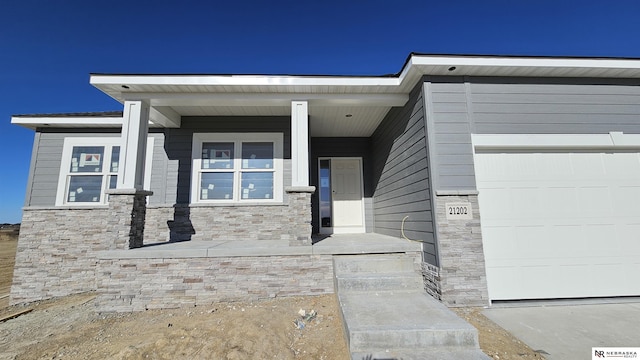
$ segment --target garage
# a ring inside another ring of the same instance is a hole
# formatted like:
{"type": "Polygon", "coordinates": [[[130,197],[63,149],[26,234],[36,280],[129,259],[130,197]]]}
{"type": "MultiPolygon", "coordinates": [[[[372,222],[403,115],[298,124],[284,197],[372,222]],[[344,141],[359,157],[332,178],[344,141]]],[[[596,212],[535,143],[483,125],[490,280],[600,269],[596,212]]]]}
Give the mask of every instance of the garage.
{"type": "Polygon", "coordinates": [[[592,135],[473,135],[475,172],[478,192],[489,297],[493,300],[569,298],[632,296],[640,295],[640,136],[617,133],[592,135]]]}

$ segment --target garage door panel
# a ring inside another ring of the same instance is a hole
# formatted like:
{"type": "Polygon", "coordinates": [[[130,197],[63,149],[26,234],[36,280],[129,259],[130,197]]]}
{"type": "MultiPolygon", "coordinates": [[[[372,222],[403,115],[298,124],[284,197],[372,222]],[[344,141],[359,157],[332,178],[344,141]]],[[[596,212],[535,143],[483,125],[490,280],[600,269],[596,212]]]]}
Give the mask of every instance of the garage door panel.
{"type": "MultiPolygon", "coordinates": [[[[537,174],[536,178],[531,178],[532,181],[546,180],[569,176],[573,173],[571,158],[570,154],[559,154],[559,156],[550,156],[550,154],[538,153],[536,154],[527,154],[526,158],[521,158],[518,156],[511,156],[516,154],[506,154],[515,162],[519,162],[522,167],[529,168],[531,167],[537,169],[537,174]]],[[[517,173],[513,173],[511,178],[519,178],[521,174],[517,173]]]]}
{"type": "Polygon", "coordinates": [[[619,153],[615,154],[607,154],[606,160],[604,164],[606,173],[610,176],[615,178],[640,180],[640,154],[636,153],[619,153]]]}
{"type": "Polygon", "coordinates": [[[500,188],[492,188],[488,187],[488,188],[483,189],[481,196],[485,196],[492,200],[486,202],[486,206],[483,207],[483,221],[486,217],[487,220],[495,219],[499,219],[503,217],[505,212],[511,212],[511,203],[509,191],[504,191],[500,188]]]}
{"type": "Polygon", "coordinates": [[[621,255],[624,253],[620,243],[620,239],[617,232],[616,226],[611,224],[590,224],[584,226],[584,245],[579,250],[584,256],[599,257],[614,256],[621,255]]]}
{"type": "Polygon", "coordinates": [[[586,216],[612,216],[612,206],[611,201],[612,195],[609,190],[609,187],[605,186],[594,186],[590,187],[581,187],[578,192],[580,208],[581,212],[586,216]]]}
{"type": "Polygon", "coordinates": [[[519,267],[492,267],[486,269],[488,286],[494,289],[492,296],[502,299],[513,299],[513,294],[519,294],[523,292],[522,282],[520,272],[521,271],[519,267]]]}
{"type": "MultiPolygon", "coordinates": [[[[640,185],[622,185],[612,189],[612,201],[615,205],[613,212],[613,216],[617,217],[640,218],[640,185]]],[[[639,178],[638,182],[640,182],[639,178]]]]}
{"type": "Polygon", "coordinates": [[[483,249],[485,254],[485,258],[489,257],[491,260],[506,259],[511,258],[513,253],[517,252],[517,243],[511,240],[515,238],[514,227],[487,227],[482,229],[483,233],[486,233],[490,240],[483,243],[483,249]]]}
{"type": "Polygon", "coordinates": [[[544,206],[547,210],[546,214],[550,217],[561,217],[570,216],[572,217],[579,213],[579,209],[577,189],[567,186],[561,187],[547,187],[545,191],[540,191],[540,195],[544,200],[544,206]]]}
{"type": "Polygon", "coordinates": [[[546,235],[546,229],[542,226],[524,226],[520,227],[515,227],[516,238],[513,240],[516,241],[517,253],[514,254],[517,259],[523,260],[530,258],[537,258],[544,257],[548,254],[545,248],[550,245],[548,244],[553,242],[553,239],[549,239],[546,235]]]}
{"type": "Polygon", "coordinates": [[[640,240],[640,209],[640,157],[638,153],[589,153],[585,151],[572,153],[479,153],[474,156],[478,171],[476,175],[478,189],[489,294],[493,300],[503,299],[554,298],[604,296],[640,295],[640,240]]]}

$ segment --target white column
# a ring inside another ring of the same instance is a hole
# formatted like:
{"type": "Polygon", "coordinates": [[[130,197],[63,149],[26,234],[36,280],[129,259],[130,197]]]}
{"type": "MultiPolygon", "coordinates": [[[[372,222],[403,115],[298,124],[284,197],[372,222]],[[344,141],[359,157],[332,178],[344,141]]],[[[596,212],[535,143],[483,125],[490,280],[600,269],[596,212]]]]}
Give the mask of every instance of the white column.
{"type": "Polygon", "coordinates": [[[307,101],[292,101],[291,118],[291,128],[292,146],[291,150],[292,164],[292,186],[309,186],[309,132],[308,105],[307,101]]]}
{"type": "Polygon", "coordinates": [[[122,170],[118,180],[117,188],[122,189],[130,189],[143,190],[144,186],[144,177],[147,137],[148,133],[149,111],[150,107],[147,101],[125,101],[124,107],[123,118],[122,135],[123,143],[120,154],[120,166],[122,170]]]}

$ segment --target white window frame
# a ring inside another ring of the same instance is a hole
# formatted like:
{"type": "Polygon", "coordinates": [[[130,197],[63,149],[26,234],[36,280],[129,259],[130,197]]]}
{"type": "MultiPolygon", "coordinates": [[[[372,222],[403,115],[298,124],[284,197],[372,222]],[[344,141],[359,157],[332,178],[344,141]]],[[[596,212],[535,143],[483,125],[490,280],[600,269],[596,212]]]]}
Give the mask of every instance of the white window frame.
{"type": "Polygon", "coordinates": [[[283,133],[194,133],[193,137],[192,152],[191,191],[191,203],[196,204],[228,204],[232,205],[241,204],[270,203],[281,203],[283,199],[283,133]],[[225,142],[234,144],[234,157],[233,162],[235,166],[227,172],[233,172],[234,178],[233,195],[231,199],[218,199],[204,200],[200,199],[200,190],[201,174],[208,171],[202,171],[202,145],[209,142],[225,142]],[[274,176],[273,183],[273,198],[267,199],[241,199],[241,187],[240,174],[243,172],[251,172],[251,169],[242,169],[241,165],[242,157],[242,152],[241,150],[243,142],[272,142],[274,146],[273,171],[274,176]]]}
{"type": "MultiPolygon", "coordinates": [[[[109,181],[111,158],[111,152],[106,151],[106,147],[120,146],[120,165],[118,168],[117,176],[121,178],[123,169],[122,162],[124,143],[121,137],[66,137],[64,141],[55,204],[57,206],[95,206],[108,204],[108,196],[105,196],[105,191],[108,189],[109,181]],[[103,171],[95,174],[103,176],[101,198],[99,202],[67,202],[67,196],[71,175],[80,175],[82,174],[71,173],[70,168],[73,148],[77,146],[104,146],[105,150],[103,162],[103,171]]],[[[150,189],[152,161],[153,157],[154,137],[148,137],[147,142],[147,152],[145,162],[145,174],[144,185],[145,189],[150,189]]]]}

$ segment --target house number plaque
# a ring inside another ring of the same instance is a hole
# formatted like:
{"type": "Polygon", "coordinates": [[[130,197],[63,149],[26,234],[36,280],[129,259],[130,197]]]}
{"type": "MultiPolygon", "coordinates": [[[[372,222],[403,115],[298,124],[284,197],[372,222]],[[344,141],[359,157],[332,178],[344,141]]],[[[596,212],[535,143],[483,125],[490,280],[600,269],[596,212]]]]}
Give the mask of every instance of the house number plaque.
{"type": "Polygon", "coordinates": [[[445,203],[446,220],[470,220],[473,218],[472,211],[471,203],[467,202],[458,202],[454,203],[445,203]]]}

